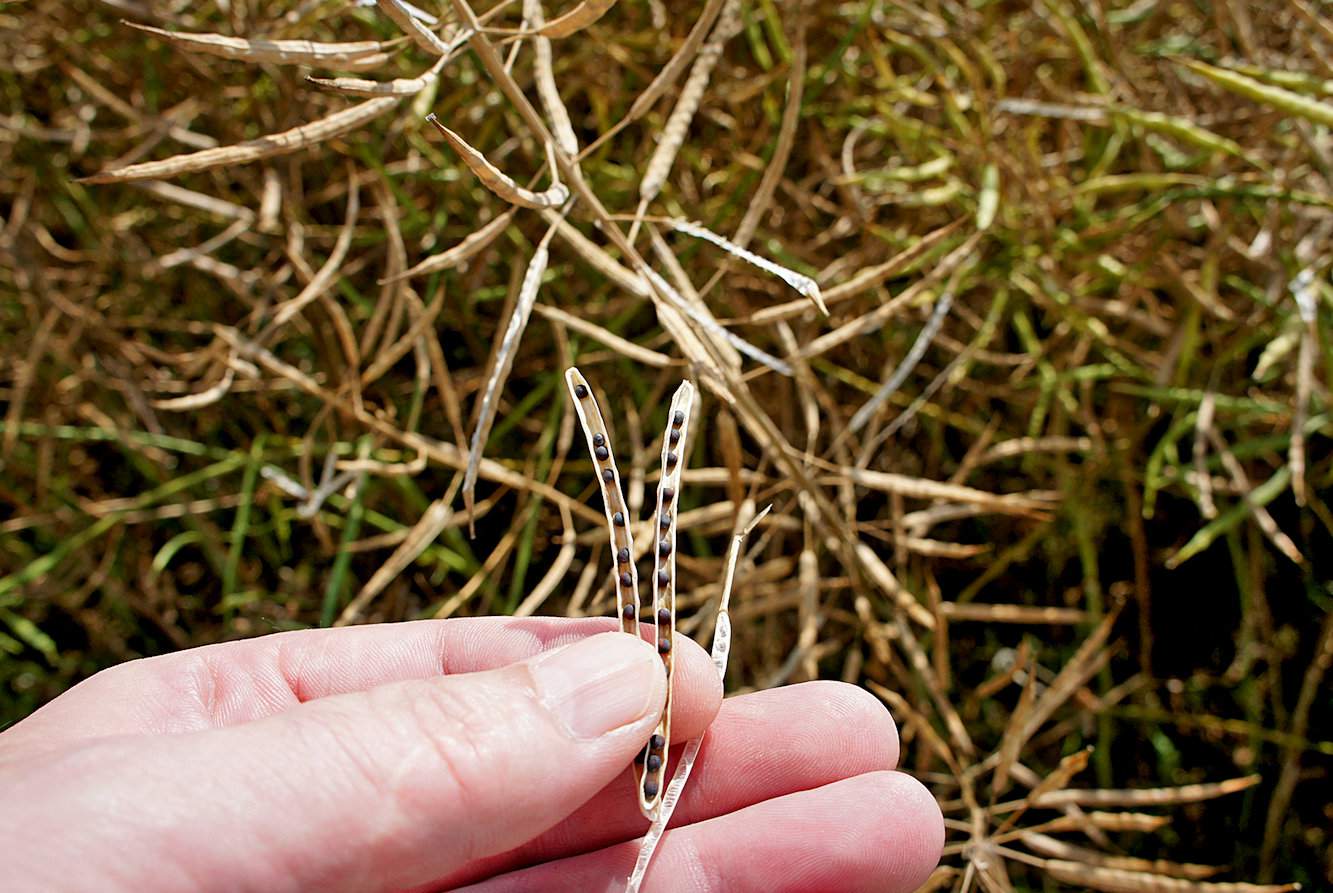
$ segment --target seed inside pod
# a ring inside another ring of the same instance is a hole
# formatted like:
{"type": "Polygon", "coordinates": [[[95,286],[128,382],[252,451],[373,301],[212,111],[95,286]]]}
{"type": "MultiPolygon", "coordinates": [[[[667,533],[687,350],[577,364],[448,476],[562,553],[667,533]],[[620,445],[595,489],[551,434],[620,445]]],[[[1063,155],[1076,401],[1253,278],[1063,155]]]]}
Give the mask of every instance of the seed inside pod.
{"type": "Polygon", "coordinates": [[[672,429],[668,436],[669,442],[673,445],[677,443],[680,438],[680,433],[679,429],[672,429]]]}
{"type": "Polygon", "coordinates": [[[658,652],[665,655],[671,651],[671,641],[668,637],[658,642],[658,652]]]}
{"type": "Polygon", "coordinates": [[[662,758],[657,755],[649,755],[646,760],[646,767],[649,772],[655,772],[659,770],[662,764],[662,758]]]}
{"type": "Polygon", "coordinates": [[[659,783],[655,780],[650,779],[645,781],[644,786],[644,794],[649,799],[655,798],[659,790],[659,783]]]}
{"type": "Polygon", "coordinates": [[[660,734],[654,734],[650,736],[649,745],[649,749],[652,751],[661,751],[665,745],[665,738],[660,734]]]}
{"type": "Polygon", "coordinates": [[[630,587],[633,583],[632,575],[628,572],[623,572],[620,576],[620,584],[624,587],[630,587]]]}
{"type": "Polygon", "coordinates": [[[674,497],[675,493],[674,488],[670,487],[664,487],[661,492],[663,504],[670,504],[674,497]]]}
{"type": "Polygon", "coordinates": [[[605,468],[602,472],[602,479],[607,483],[612,483],[614,480],[614,474],[613,470],[609,468],[605,468]]]}
{"type": "Polygon", "coordinates": [[[659,569],[657,576],[659,586],[665,587],[670,581],[670,577],[668,573],[665,569],[659,569]]]}
{"type": "Polygon", "coordinates": [[[625,524],[625,518],[623,512],[616,512],[612,518],[613,523],[617,526],[623,527],[625,524]]]}
{"type": "Polygon", "coordinates": [[[621,548],[617,554],[617,561],[621,564],[627,564],[630,560],[630,553],[628,548],[621,548]]]}
{"type": "Polygon", "coordinates": [[[599,433],[595,433],[593,436],[593,442],[594,446],[603,446],[605,443],[605,438],[603,434],[599,433]]]}
{"type": "Polygon", "coordinates": [[[669,515],[664,513],[660,519],[660,526],[664,531],[669,529],[671,524],[671,520],[669,515]]]}
{"type": "Polygon", "coordinates": [[[657,613],[657,622],[659,626],[669,625],[671,622],[671,611],[666,608],[660,608],[657,613]]]}
{"type": "Polygon", "coordinates": [[[669,541],[664,539],[659,542],[659,553],[664,557],[670,554],[672,547],[669,541]]]}
{"type": "Polygon", "coordinates": [[[684,412],[679,410],[674,413],[672,420],[673,426],[678,427],[684,424],[685,418],[684,412]]]}
{"type": "Polygon", "coordinates": [[[609,450],[604,446],[599,446],[594,449],[594,454],[598,460],[603,461],[607,460],[610,455],[609,450]]]}
{"type": "Polygon", "coordinates": [[[582,384],[577,384],[574,389],[575,396],[581,399],[586,398],[589,392],[586,386],[582,384]]]}
{"type": "Polygon", "coordinates": [[[667,468],[671,468],[675,466],[678,460],[678,458],[675,452],[668,452],[666,459],[666,464],[667,468]]]}
{"type": "Polygon", "coordinates": [[[636,612],[636,606],[631,603],[623,606],[622,615],[625,619],[633,619],[636,612]]]}

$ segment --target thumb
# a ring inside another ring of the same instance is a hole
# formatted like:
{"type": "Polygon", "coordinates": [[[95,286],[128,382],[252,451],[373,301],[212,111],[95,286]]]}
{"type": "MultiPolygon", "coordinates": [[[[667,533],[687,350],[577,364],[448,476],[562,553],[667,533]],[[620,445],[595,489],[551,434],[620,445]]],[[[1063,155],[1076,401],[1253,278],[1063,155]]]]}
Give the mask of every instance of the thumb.
{"type": "Polygon", "coordinates": [[[165,745],[180,752],[161,755],[185,798],[180,819],[201,830],[196,839],[181,842],[182,826],[173,828],[192,876],[233,879],[227,888],[389,889],[431,882],[480,857],[509,850],[552,827],[620,774],[653,730],[665,700],[665,675],[655,650],[641,639],[609,632],[498,670],[384,685],[369,691],[318,699],[271,718],[228,729],[180,737],[165,745]]]}

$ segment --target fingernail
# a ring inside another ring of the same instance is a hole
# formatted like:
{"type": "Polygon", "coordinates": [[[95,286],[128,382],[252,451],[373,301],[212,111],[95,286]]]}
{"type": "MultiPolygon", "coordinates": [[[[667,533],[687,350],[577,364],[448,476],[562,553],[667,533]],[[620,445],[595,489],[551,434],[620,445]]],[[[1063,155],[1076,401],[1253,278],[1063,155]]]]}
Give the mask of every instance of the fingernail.
{"type": "Polygon", "coordinates": [[[623,633],[605,633],[542,655],[531,667],[539,698],[573,737],[579,739],[596,738],[641,719],[661,701],[665,680],[660,661],[647,643],[623,633]]]}

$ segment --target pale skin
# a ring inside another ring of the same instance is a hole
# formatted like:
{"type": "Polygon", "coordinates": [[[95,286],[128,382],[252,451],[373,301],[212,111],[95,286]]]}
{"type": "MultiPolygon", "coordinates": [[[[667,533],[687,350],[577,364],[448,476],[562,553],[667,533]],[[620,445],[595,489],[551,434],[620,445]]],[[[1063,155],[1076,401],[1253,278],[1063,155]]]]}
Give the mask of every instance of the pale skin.
{"type": "MultiPolygon", "coordinates": [[[[122,664],[79,685],[0,735],[0,837],[6,849],[4,885],[7,890],[167,891],[622,890],[646,825],[635,802],[629,765],[656,724],[666,693],[660,660],[652,646],[611,630],[612,620],[486,619],[435,621],[277,634],[122,664]]],[[[940,810],[925,788],[896,769],[899,752],[895,724],[879,702],[857,687],[829,682],[805,683],[724,700],[708,655],[690,640],[678,637],[672,736],[681,743],[708,728],[704,751],[643,885],[649,891],[911,891],[937,863],[944,837],[940,810]]]]}

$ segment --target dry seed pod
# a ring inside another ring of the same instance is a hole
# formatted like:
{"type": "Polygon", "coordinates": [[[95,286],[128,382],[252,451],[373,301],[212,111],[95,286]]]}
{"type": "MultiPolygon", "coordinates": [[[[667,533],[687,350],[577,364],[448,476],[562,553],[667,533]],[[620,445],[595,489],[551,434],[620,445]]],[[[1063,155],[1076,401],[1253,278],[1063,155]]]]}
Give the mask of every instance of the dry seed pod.
{"type": "Polygon", "coordinates": [[[471,441],[462,489],[465,504],[471,517],[474,493],[483,451],[493,423],[498,405],[498,397],[511,369],[518,345],[531,314],[549,258],[548,247],[554,231],[552,227],[537,246],[525,272],[516,302],[497,353],[493,371],[485,385],[476,427],[471,441]]]}
{"type": "Polygon", "coordinates": [[[425,118],[443,135],[464,162],[487,188],[503,199],[513,204],[534,209],[544,209],[560,207],[569,197],[569,189],[561,183],[555,182],[544,192],[534,192],[520,186],[486,159],[484,155],[472,147],[457,134],[442,124],[433,113],[425,118]]]}
{"type": "MultiPolygon", "coordinates": [[[[636,863],[626,886],[626,893],[638,893],[648,867],[694,767],[704,737],[703,733],[697,738],[688,741],[682,753],[675,773],[662,797],[660,807],[642,841],[636,863]]],[[[714,629],[711,656],[720,679],[725,682],[731,639],[731,626],[728,609],[738,558],[745,541],[771,509],[771,505],[747,522],[733,538],[714,629]]],[[[753,514],[754,503],[748,500],[742,507],[740,514],[742,518],[753,514]]]]}
{"type": "Polygon", "coordinates": [[[436,65],[426,72],[416,78],[403,78],[381,81],[358,78],[323,78],[307,76],[306,81],[325,90],[349,95],[372,96],[404,96],[415,95],[430,86],[437,80],[439,71],[446,59],[442,58],[436,65]]]}
{"type": "Polygon", "coordinates": [[[740,30],[740,0],[728,0],[709,39],[699,52],[675,106],[663,129],[661,138],[645,170],[645,174],[640,184],[641,207],[645,207],[657,196],[664,184],[710,81],[713,70],[720,58],[727,41],[740,30]]]}
{"type": "Polygon", "coordinates": [[[349,70],[363,70],[378,67],[388,60],[387,50],[390,45],[376,41],[368,41],[337,43],[322,43],[305,40],[272,40],[240,38],[211,33],[174,32],[146,25],[125,21],[128,26],[157,36],[184,50],[199,52],[227,59],[256,63],[279,64],[300,64],[349,70]]]}
{"type": "MultiPolygon", "coordinates": [[[[533,38],[534,60],[534,78],[541,103],[551,126],[552,132],[561,150],[571,156],[577,155],[579,150],[578,143],[568,112],[560,96],[553,69],[552,47],[549,38],[538,35],[533,38]]],[[[544,23],[544,15],[540,0],[524,0],[523,5],[525,21],[540,31],[544,23]]]]}
{"type": "Polygon", "coordinates": [[[664,786],[666,758],[670,742],[670,719],[674,666],[676,523],[679,491],[694,395],[693,384],[683,380],[672,399],[662,443],[661,470],[655,519],[652,528],[655,536],[652,610],[658,650],[662,657],[667,675],[667,693],[661,720],[646,749],[642,775],[638,788],[640,810],[651,820],[660,806],[664,786]]]}
{"type": "Polygon", "coordinates": [[[573,9],[536,29],[535,34],[550,38],[564,38],[596,22],[615,5],[616,0],[584,0],[573,9]]]}
{"type": "Polygon", "coordinates": [[[813,279],[758,255],[697,223],[678,219],[671,221],[671,227],[678,232],[708,241],[734,256],[779,278],[796,291],[809,298],[824,315],[828,316],[828,309],[824,302],[818,285],[813,279]]]}
{"type": "Polygon", "coordinates": [[[106,183],[158,179],[230,165],[242,164],[269,157],[295,152],[360,127],[397,105],[400,97],[387,96],[373,98],[320,119],[274,134],[237,144],[178,155],[158,161],[143,162],[99,173],[81,180],[86,183],[106,183]]]}
{"type": "Polygon", "coordinates": [[[611,449],[610,437],[598,404],[589,385],[577,367],[569,367],[565,373],[566,383],[585,436],[601,488],[610,541],[614,575],[616,579],[617,611],[622,631],[638,636],[638,580],[630,522],[617,467],[611,449]]]}

